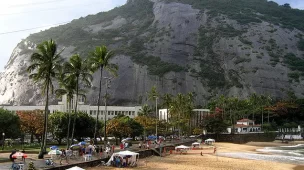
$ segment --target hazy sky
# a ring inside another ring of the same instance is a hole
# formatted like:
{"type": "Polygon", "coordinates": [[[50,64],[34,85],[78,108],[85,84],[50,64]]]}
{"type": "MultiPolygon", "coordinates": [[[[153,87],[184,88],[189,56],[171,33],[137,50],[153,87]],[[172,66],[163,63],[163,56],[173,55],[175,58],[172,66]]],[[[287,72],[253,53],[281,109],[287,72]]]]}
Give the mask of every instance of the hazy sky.
{"type": "MultiPolygon", "coordinates": [[[[107,11],[115,7],[125,4],[127,0],[0,0],[0,71],[4,71],[4,67],[8,60],[10,56],[12,51],[20,40],[26,38],[29,34],[37,32],[43,30],[60,23],[64,23],[90,14],[94,14],[103,11],[107,11]],[[29,29],[32,29],[26,31],[15,32],[14,31],[29,29]],[[15,33],[9,33],[8,32],[13,32],[15,33]],[[33,29],[30,28],[37,28],[33,29]]],[[[272,0],[274,1],[280,3],[278,4],[289,3],[294,8],[304,9],[304,0],[272,0]]]]}

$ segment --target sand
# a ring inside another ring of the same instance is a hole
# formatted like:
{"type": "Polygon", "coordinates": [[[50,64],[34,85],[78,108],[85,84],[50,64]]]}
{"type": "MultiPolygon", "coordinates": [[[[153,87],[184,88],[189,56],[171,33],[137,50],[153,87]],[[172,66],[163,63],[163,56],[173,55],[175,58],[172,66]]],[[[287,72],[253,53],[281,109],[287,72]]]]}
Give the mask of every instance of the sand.
{"type": "MultiPolygon", "coordinates": [[[[138,167],[132,168],[123,168],[126,169],[133,169],[156,170],[197,170],[201,169],[208,170],[304,170],[304,166],[300,166],[289,164],[267,161],[254,160],[238,159],[223,157],[216,156],[213,152],[212,148],[207,149],[205,145],[203,150],[193,150],[189,151],[186,155],[173,154],[165,157],[158,157],[154,156],[147,158],[141,159],[138,163],[138,167]],[[203,156],[201,156],[200,152],[203,152],[203,156]]],[[[217,150],[219,153],[230,152],[242,152],[259,153],[254,150],[262,147],[263,149],[263,145],[258,143],[253,146],[251,146],[255,144],[247,145],[243,145],[227,143],[216,143],[217,150]]],[[[95,167],[93,168],[87,168],[88,170],[111,169],[120,169],[122,168],[104,167],[95,167]]]]}

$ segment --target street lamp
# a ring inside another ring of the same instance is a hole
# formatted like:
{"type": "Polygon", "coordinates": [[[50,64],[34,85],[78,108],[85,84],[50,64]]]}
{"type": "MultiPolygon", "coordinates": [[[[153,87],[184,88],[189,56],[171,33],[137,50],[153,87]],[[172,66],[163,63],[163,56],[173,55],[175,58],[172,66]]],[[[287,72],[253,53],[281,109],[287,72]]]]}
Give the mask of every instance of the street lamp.
{"type": "Polygon", "coordinates": [[[104,77],[104,79],[106,79],[105,99],[105,103],[104,118],[104,149],[106,149],[107,140],[106,127],[107,110],[107,104],[108,90],[110,81],[111,83],[111,78],[107,77],[104,77]]]}
{"type": "Polygon", "coordinates": [[[4,150],[4,146],[5,140],[4,142],[5,134],[3,131],[2,136],[3,136],[2,141],[3,141],[2,144],[2,150],[4,150]]]}
{"type": "Polygon", "coordinates": [[[157,105],[158,101],[158,97],[156,96],[154,96],[156,100],[156,141],[157,139],[158,135],[157,137],[158,131],[158,117],[159,119],[157,105]]]}

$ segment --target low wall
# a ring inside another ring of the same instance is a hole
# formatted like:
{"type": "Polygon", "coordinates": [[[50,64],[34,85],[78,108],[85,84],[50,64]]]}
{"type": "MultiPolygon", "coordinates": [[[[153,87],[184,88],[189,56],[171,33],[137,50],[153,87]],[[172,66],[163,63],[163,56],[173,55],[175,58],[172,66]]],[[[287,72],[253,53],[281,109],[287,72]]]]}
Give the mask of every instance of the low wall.
{"type": "Polygon", "coordinates": [[[276,136],[277,136],[277,133],[253,133],[249,134],[218,134],[220,135],[210,134],[206,135],[205,139],[210,138],[215,139],[217,143],[218,142],[225,142],[241,144],[249,142],[269,142],[274,141],[276,136]]]}

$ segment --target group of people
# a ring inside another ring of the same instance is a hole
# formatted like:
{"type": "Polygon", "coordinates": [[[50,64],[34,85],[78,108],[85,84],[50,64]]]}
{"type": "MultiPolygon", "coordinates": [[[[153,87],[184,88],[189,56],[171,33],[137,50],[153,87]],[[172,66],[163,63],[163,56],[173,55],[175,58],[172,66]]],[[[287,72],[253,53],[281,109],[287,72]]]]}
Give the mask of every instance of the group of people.
{"type": "MultiPolygon", "coordinates": [[[[15,157],[14,159],[13,155],[18,152],[16,151],[18,150],[14,149],[9,156],[9,159],[13,162],[15,162],[15,159],[18,159],[15,157]]],[[[25,162],[25,157],[24,156],[21,157],[23,162],[24,160],[25,162]]],[[[24,149],[20,152],[25,153],[25,150],[24,149]]]]}
{"type": "Polygon", "coordinates": [[[122,167],[127,167],[129,163],[128,160],[128,156],[120,157],[122,156],[115,156],[113,157],[112,166],[121,168],[122,167]]]}

